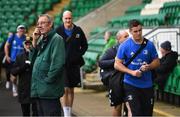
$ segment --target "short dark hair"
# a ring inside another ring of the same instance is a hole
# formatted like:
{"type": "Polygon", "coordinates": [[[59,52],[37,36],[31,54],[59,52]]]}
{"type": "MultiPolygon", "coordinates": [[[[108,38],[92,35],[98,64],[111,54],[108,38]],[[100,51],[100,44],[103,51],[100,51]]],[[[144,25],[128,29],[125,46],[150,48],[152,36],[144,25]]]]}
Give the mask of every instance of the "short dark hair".
{"type": "Polygon", "coordinates": [[[171,49],[171,42],[168,41],[164,41],[166,42],[161,43],[160,47],[168,51],[172,50],[171,49]]]}
{"type": "Polygon", "coordinates": [[[142,25],[140,21],[136,19],[132,19],[134,20],[130,20],[129,23],[129,29],[134,28],[132,27],[137,27],[138,25],[142,25]]]}

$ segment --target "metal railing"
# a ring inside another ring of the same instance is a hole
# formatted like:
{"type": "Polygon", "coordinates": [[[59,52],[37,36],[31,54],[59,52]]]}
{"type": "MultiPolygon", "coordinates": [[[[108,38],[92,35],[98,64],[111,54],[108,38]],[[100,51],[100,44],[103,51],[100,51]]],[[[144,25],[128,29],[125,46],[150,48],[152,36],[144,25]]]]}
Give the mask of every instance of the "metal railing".
{"type": "Polygon", "coordinates": [[[180,54],[180,27],[157,27],[151,30],[151,31],[144,35],[144,37],[150,40],[154,43],[157,50],[159,51],[160,44],[165,41],[167,40],[171,42],[172,46],[172,50],[175,51],[179,52],[178,53],[179,56],[180,54]]]}

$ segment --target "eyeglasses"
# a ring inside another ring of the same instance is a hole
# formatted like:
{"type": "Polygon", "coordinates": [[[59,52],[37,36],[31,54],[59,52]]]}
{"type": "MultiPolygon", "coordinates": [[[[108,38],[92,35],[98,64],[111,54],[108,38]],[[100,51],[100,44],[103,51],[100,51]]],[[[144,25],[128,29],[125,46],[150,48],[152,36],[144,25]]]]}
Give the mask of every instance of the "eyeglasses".
{"type": "Polygon", "coordinates": [[[37,26],[42,25],[44,25],[50,22],[48,21],[44,22],[39,22],[35,25],[37,26]]]}
{"type": "Polygon", "coordinates": [[[26,29],[23,27],[19,27],[19,29],[26,29]]]}
{"type": "Polygon", "coordinates": [[[73,18],[63,18],[66,20],[71,20],[73,18]]]}

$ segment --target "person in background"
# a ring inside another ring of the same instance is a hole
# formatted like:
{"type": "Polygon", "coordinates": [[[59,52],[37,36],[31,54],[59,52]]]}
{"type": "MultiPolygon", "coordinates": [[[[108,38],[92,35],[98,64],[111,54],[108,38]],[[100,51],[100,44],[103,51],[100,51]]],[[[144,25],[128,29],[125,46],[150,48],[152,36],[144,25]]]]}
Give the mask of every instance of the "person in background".
{"type": "MultiPolygon", "coordinates": [[[[109,70],[110,68],[113,72],[114,70],[114,65],[115,59],[119,45],[126,40],[129,36],[128,32],[126,31],[118,31],[116,35],[116,38],[118,42],[116,45],[106,50],[104,54],[103,54],[98,62],[98,64],[102,71],[99,72],[105,72],[107,68],[109,70]]],[[[112,100],[116,98],[112,98],[114,95],[113,94],[109,92],[109,96],[110,94],[109,98],[111,105],[112,107],[113,105],[112,116],[121,116],[121,113],[123,100],[120,99],[112,100]],[[118,102],[119,103],[114,103],[114,102],[118,102]]],[[[116,92],[118,94],[122,92],[116,92]]]]}
{"type": "Polygon", "coordinates": [[[2,33],[0,31],[0,84],[2,82],[1,73],[2,66],[2,62],[4,57],[4,49],[5,41],[3,37],[2,38],[2,33]]]}
{"type": "Polygon", "coordinates": [[[145,41],[144,43],[144,39],[142,35],[142,26],[141,24],[138,20],[134,19],[129,22],[129,32],[131,33],[132,37],[130,37],[123,43],[119,46],[115,61],[114,67],[118,70],[125,73],[123,82],[124,82],[125,101],[129,108],[128,111],[128,116],[152,116],[153,111],[154,99],[153,85],[152,78],[152,73],[151,71],[159,66],[159,60],[157,52],[153,43],[149,41],[145,41]],[[142,42],[143,44],[147,43],[147,44],[139,54],[133,60],[127,67],[125,65],[141,46],[142,42]]]}
{"type": "Polygon", "coordinates": [[[6,68],[6,74],[7,78],[6,87],[8,90],[10,87],[10,78],[12,82],[12,88],[13,96],[16,97],[18,95],[17,90],[16,81],[16,77],[15,77],[11,75],[10,74],[10,73],[12,66],[14,63],[16,59],[16,56],[22,53],[24,49],[23,44],[24,40],[25,42],[26,37],[25,32],[26,34],[26,29],[24,25],[19,25],[17,28],[17,33],[15,34],[9,33],[9,36],[6,42],[4,47],[5,55],[6,63],[8,64],[6,68]]]}
{"type": "Polygon", "coordinates": [[[63,106],[64,115],[65,117],[70,116],[71,116],[72,112],[72,108],[74,99],[74,87],[78,86],[78,85],[80,82],[80,67],[85,64],[84,63],[83,57],[82,57],[86,51],[88,47],[87,40],[85,35],[82,29],[78,26],[77,26],[73,23],[73,19],[72,14],[70,11],[64,11],[62,16],[63,24],[58,27],[57,26],[56,32],[63,37],[63,38],[65,45],[66,55],[65,74],[65,92],[61,100],[61,102],[63,106]]]}
{"type": "Polygon", "coordinates": [[[37,26],[35,29],[33,33],[32,47],[30,50],[30,55],[29,55],[31,63],[33,67],[32,71],[31,90],[31,98],[33,98],[37,104],[38,116],[61,116],[61,105],[59,99],[63,96],[64,92],[64,75],[65,53],[65,49],[63,40],[61,36],[57,34],[53,28],[53,21],[51,17],[47,14],[43,14],[41,15],[40,15],[37,22],[37,26]]]}
{"type": "Polygon", "coordinates": [[[17,55],[16,60],[14,64],[12,69],[11,70],[11,74],[15,76],[19,76],[18,79],[18,84],[17,82],[18,90],[18,100],[21,105],[22,115],[25,116],[31,116],[31,109],[32,111],[32,116],[37,116],[37,106],[35,102],[30,98],[31,81],[32,69],[31,62],[30,62],[28,57],[29,57],[30,48],[32,44],[31,45],[31,40],[27,39],[26,40],[23,45],[24,45],[24,52],[21,54],[17,55]]]}
{"type": "Polygon", "coordinates": [[[154,80],[156,81],[154,82],[158,84],[158,88],[162,91],[164,90],[164,87],[167,81],[169,75],[173,70],[174,68],[177,64],[178,56],[177,52],[171,50],[171,43],[168,41],[164,41],[166,42],[161,43],[160,48],[160,52],[162,56],[162,58],[160,60],[160,65],[156,70],[155,68],[156,78],[154,80]]]}
{"type": "Polygon", "coordinates": [[[111,32],[110,31],[106,31],[104,35],[104,39],[106,43],[102,53],[103,53],[108,49],[116,44],[116,39],[113,37],[111,32]]]}

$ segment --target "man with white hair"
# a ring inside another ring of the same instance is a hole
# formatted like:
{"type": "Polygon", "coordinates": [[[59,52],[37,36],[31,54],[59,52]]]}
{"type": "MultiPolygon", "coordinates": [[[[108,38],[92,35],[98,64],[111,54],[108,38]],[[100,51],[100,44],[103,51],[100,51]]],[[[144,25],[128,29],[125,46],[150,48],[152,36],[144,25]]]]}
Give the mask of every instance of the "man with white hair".
{"type": "Polygon", "coordinates": [[[65,49],[63,40],[61,36],[57,34],[55,30],[53,28],[53,22],[52,17],[51,17],[47,14],[43,14],[38,17],[37,25],[33,33],[33,37],[31,50],[29,54],[31,63],[32,67],[33,65],[31,84],[31,96],[35,101],[37,105],[38,115],[39,116],[61,116],[61,105],[59,99],[63,96],[64,92],[64,75],[65,53],[65,49]]]}

